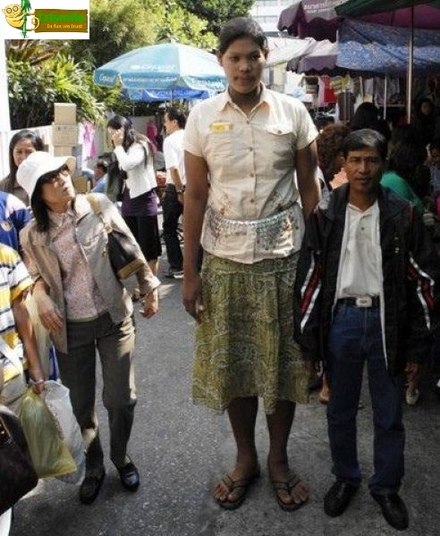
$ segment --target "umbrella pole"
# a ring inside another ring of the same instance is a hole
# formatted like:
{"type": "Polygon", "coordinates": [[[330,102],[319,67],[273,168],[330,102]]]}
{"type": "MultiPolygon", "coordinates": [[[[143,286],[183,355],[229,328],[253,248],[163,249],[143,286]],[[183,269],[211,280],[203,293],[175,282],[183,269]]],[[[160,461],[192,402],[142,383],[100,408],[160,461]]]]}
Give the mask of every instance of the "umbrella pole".
{"type": "Polygon", "coordinates": [[[411,7],[411,15],[410,36],[408,56],[407,84],[407,101],[406,105],[407,109],[407,123],[410,124],[411,120],[412,93],[413,79],[413,66],[414,44],[414,7],[411,7]]]}
{"type": "Polygon", "coordinates": [[[383,100],[384,98],[383,107],[383,119],[386,120],[387,116],[387,111],[388,91],[388,76],[389,75],[385,74],[384,85],[384,95],[383,100]]]}

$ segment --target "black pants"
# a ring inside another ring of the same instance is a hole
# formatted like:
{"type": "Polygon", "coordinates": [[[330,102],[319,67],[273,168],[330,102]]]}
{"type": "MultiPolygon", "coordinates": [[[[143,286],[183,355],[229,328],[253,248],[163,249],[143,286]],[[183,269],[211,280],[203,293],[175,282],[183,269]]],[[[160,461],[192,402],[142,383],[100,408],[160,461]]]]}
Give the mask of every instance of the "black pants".
{"type": "Polygon", "coordinates": [[[176,189],[174,185],[167,184],[162,204],[163,212],[163,236],[165,243],[170,270],[181,271],[183,266],[183,259],[177,230],[179,219],[183,211],[183,206],[178,200],[176,189]]]}

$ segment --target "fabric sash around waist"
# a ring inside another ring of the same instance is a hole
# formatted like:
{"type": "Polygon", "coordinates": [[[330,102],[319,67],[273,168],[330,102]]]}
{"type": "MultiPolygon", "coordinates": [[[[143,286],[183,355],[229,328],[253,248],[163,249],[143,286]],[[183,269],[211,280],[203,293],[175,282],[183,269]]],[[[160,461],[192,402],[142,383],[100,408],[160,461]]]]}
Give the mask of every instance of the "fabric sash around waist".
{"type": "MultiPolygon", "coordinates": [[[[205,220],[204,246],[211,253],[216,254],[216,248],[243,251],[252,251],[253,261],[244,259],[243,262],[254,262],[260,258],[275,257],[284,257],[296,250],[296,243],[301,241],[303,224],[302,211],[298,203],[294,202],[286,209],[268,217],[255,220],[235,220],[227,218],[210,206],[206,209],[205,220]]],[[[221,256],[230,257],[226,254],[221,256]]]]}

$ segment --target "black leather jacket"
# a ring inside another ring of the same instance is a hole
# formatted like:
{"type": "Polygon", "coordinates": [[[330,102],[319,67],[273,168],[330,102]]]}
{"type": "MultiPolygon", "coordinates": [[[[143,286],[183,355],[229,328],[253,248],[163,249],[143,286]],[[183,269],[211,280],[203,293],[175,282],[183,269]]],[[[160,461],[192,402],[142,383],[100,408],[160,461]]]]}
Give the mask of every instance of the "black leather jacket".
{"type": "MultiPolygon", "coordinates": [[[[385,337],[385,349],[390,372],[394,374],[402,371],[407,361],[420,363],[428,358],[431,340],[434,306],[434,280],[438,279],[438,259],[423,223],[413,206],[387,189],[380,187],[378,198],[380,218],[380,242],[381,240],[384,301],[381,305],[385,337]]],[[[302,347],[306,359],[325,362],[327,338],[334,304],[349,185],[347,184],[333,191],[326,206],[318,205],[306,224],[306,230],[298,264],[295,288],[295,338],[302,347]]]]}

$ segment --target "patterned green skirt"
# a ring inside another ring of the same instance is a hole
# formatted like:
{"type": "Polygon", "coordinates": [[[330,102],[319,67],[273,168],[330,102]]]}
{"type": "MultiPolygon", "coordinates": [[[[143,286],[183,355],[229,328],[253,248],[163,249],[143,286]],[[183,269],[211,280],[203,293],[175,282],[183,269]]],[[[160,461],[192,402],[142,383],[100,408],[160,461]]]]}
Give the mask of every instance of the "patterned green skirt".
{"type": "Polygon", "coordinates": [[[293,288],[298,254],[282,259],[269,259],[253,264],[237,263],[205,253],[202,271],[202,290],[205,309],[201,324],[197,324],[193,373],[192,401],[219,411],[225,410],[233,399],[241,397],[262,397],[266,414],[274,413],[277,400],[287,400],[304,404],[308,399],[308,384],[309,374],[305,368],[300,349],[293,339],[293,288]]]}

